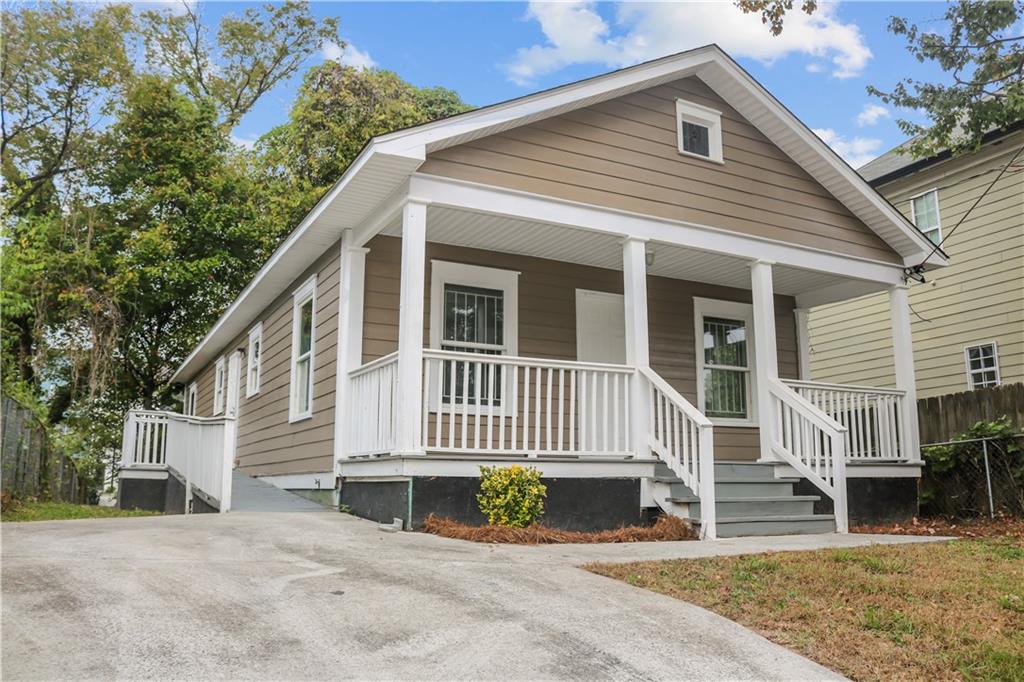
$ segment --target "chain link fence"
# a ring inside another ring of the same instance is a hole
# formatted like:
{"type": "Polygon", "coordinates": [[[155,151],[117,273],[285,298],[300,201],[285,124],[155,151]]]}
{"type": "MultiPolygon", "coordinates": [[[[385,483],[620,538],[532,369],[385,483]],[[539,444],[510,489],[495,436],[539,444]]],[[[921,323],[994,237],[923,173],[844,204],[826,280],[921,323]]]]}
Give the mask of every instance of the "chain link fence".
{"type": "Polygon", "coordinates": [[[922,473],[920,506],[922,516],[966,518],[986,516],[993,517],[999,514],[1024,517],[1024,433],[1019,435],[958,440],[922,445],[922,454],[925,464],[922,473]]]}

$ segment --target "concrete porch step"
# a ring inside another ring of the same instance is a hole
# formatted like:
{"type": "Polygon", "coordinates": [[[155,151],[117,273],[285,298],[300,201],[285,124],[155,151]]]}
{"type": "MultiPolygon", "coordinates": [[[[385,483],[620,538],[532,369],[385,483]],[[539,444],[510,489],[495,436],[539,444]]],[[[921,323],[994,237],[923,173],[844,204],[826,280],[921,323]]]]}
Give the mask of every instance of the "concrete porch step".
{"type": "Polygon", "coordinates": [[[828,533],[835,532],[835,519],[833,515],[812,515],[796,515],[753,517],[734,517],[718,518],[716,524],[718,537],[761,536],[828,533]]]}
{"type": "MultiPolygon", "coordinates": [[[[772,497],[758,496],[716,499],[716,519],[744,517],[809,516],[813,515],[814,505],[821,497],[814,495],[795,495],[782,497],[772,497]]],[[[701,506],[699,500],[690,502],[690,514],[693,519],[701,518],[701,506]]]]}

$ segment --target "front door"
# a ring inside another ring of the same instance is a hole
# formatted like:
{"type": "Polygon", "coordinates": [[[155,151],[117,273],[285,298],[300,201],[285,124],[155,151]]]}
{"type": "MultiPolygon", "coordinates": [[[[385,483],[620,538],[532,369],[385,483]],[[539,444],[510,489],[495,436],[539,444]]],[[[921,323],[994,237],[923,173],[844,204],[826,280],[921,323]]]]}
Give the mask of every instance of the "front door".
{"type": "Polygon", "coordinates": [[[624,301],[623,295],[576,289],[576,300],[577,360],[585,362],[594,362],[616,364],[626,364],[624,301]]]}
{"type": "MultiPolygon", "coordinates": [[[[624,301],[623,295],[577,289],[576,295],[577,359],[582,362],[589,362],[615,364],[626,364],[624,301]]],[[[628,415],[625,403],[625,390],[616,393],[618,400],[616,415],[628,415]]],[[[624,427],[619,433],[617,448],[623,452],[629,450],[624,427]]],[[[600,424],[612,420],[612,415],[608,414],[599,419],[600,424]]],[[[597,409],[608,403],[600,402],[597,409]]]]}

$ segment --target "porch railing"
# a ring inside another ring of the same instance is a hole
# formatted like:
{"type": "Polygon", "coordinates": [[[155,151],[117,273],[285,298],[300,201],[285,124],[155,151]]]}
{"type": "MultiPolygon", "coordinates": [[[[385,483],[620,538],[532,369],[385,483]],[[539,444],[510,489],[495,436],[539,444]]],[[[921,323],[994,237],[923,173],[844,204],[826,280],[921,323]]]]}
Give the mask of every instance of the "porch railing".
{"type": "Polygon", "coordinates": [[[817,408],[846,428],[845,445],[847,461],[894,461],[912,459],[906,449],[906,438],[903,433],[906,396],[905,392],[900,390],[804,381],[785,380],[784,383],[817,408]]]}
{"type": "Polygon", "coordinates": [[[711,421],[650,368],[640,368],[640,372],[646,381],[649,391],[649,426],[648,441],[651,449],[701,500],[701,537],[713,540],[716,536],[716,522],[713,433],[713,426],[711,421]]]}
{"type": "Polygon", "coordinates": [[[491,453],[601,455],[630,455],[629,413],[631,366],[539,359],[430,349],[424,351],[424,368],[422,422],[422,446],[427,450],[456,452],[469,450],[491,453]]]}
{"type": "Polygon", "coordinates": [[[186,495],[190,495],[193,485],[218,503],[222,512],[230,507],[232,453],[229,446],[233,441],[233,434],[227,431],[234,428],[234,420],[226,417],[205,418],[160,411],[132,410],[126,415],[122,444],[121,468],[160,467],[171,467],[186,480],[186,495]]]}
{"type": "Polygon", "coordinates": [[[846,428],[779,379],[769,379],[768,387],[770,416],[770,441],[773,454],[788,464],[833,499],[837,532],[848,532],[846,473],[846,428]]]}
{"type": "Polygon", "coordinates": [[[396,398],[398,354],[394,352],[370,362],[350,372],[350,408],[347,415],[348,456],[356,456],[389,453],[395,448],[396,419],[396,398]]]}

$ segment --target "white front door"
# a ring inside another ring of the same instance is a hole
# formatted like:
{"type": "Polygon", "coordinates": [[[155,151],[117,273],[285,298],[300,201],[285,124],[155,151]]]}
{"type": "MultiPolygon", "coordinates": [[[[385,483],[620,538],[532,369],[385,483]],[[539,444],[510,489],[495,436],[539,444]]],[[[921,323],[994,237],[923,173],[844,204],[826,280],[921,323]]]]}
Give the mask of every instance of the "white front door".
{"type": "MultiPolygon", "coordinates": [[[[623,295],[576,289],[577,360],[584,362],[626,364],[624,302],[623,295]]],[[[614,394],[618,396],[617,404],[613,407],[608,405],[608,399],[598,402],[596,408],[599,412],[610,407],[616,411],[599,417],[598,424],[612,423],[616,415],[628,415],[624,390],[614,394]]],[[[624,452],[628,450],[625,428],[619,432],[617,449],[624,452]]]]}
{"type": "Polygon", "coordinates": [[[577,361],[594,362],[617,364],[626,364],[624,301],[624,295],[577,289],[576,298],[577,361]]]}

